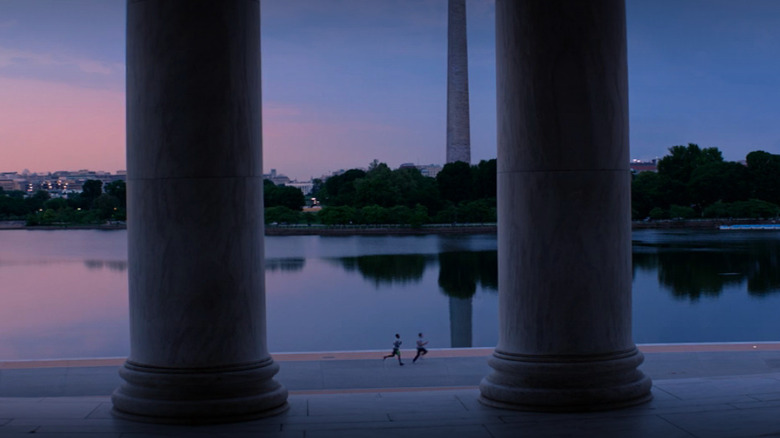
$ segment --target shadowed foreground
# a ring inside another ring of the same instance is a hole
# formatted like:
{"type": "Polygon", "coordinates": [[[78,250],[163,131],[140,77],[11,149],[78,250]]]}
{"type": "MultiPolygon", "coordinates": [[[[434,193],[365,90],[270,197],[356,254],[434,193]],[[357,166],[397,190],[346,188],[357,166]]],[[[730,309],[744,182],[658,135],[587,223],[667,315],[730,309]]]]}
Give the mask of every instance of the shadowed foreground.
{"type": "Polygon", "coordinates": [[[485,362],[489,349],[434,350],[423,360],[411,365],[412,351],[404,351],[405,368],[394,362],[380,360],[385,351],[340,353],[274,354],[281,367],[278,377],[290,391],[290,410],[281,416],[250,422],[198,427],[153,425],[113,419],[109,395],[121,382],[117,375],[122,359],[77,360],[73,361],[0,362],[0,437],[39,436],[142,437],[146,436],[361,437],[427,437],[450,436],[466,437],[565,436],[636,437],[735,437],[780,436],[777,414],[780,409],[780,344],[640,345],[646,359],[641,369],[653,379],[653,402],[624,410],[582,414],[547,414],[497,410],[479,405],[479,382],[489,370],[485,362]]]}

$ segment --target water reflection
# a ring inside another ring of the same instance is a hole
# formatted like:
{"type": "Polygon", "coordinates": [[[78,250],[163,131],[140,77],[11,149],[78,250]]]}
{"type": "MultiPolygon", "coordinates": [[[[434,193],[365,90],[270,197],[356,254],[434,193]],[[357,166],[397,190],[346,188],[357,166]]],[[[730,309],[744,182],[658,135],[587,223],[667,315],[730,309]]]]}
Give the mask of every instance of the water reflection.
{"type": "Polygon", "coordinates": [[[671,235],[664,239],[634,242],[633,262],[634,276],[639,269],[648,272],[656,271],[659,284],[676,298],[697,301],[703,297],[718,297],[725,289],[745,283],[749,295],[759,297],[780,292],[780,241],[773,235],[744,237],[737,239],[727,234],[711,235],[709,239],[690,239],[691,236],[671,235]]]}
{"type": "Polygon", "coordinates": [[[478,284],[487,289],[497,290],[497,251],[479,251],[475,252],[461,251],[439,253],[439,270],[438,283],[440,288],[449,298],[449,307],[451,348],[469,348],[473,346],[472,337],[473,330],[472,326],[473,322],[472,298],[476,292],[478,284]]]}
{"type": "Polygon", "coordinates": [[[497,271],[497,251],[453,251],[440,253],[436,256],[413,254],[389,254],[339,258],[339,263],[348,272],[358,272],[366,279],[372,282],[375,287],[419,283],[429,267],[433,268],[438,261],[438,284],[441,290],[449,299],[450,346],[454,348],[465,348],[472,347],[472,329],[473,309],[472,300],[479,287],[488,290],[497,291],[498,276],[497,271]]]}
{"type": "Polygon", "coordinates": [[[471,252],[463,251],[439,253],[438,258],[440,267],[439,272],[438,283],[442,291],[449,297],[464,298],[471,298],[476,291],[478,285],[486,289],[496,291],[498,283],[497,251],[477,251],[471,252]]]}
{"type": "Polygon", "coordinates": [[[276,271],[291,272],[302,271],[306,263],[306,258],[267,258],[265,261],[265,270],[273,272],[276,271]]]}
{"type": "Polygon", "coordinates": [[[384,285],[416,283],[421,280],[426,269],[426,265],[433,260],[429,256],[413,254],[372,255],[356,257],[348,257],[340,258],[339,261],[344,269],[349,272],[357,271],[366,279],[372,281],[377,288],[384,285]]]}
{"type": "Polygon", "coordinates": [[[92,270],[98,270],[106,268],[113,271],[122,272],[127,270],[128,266],[128,262],[125,260],[84,260],[84,264],[87,269],[92,270]]]}
{"type": "MultiPolygon", "coordinates": [[[[270,351],[323,351],[386,348],[393,333],[400,332],[409,346],[419,331],[426,333],[432,348],[497,345],[498,323],[496,236],[355,236],[323,239],[317,236],[270,237],[266,239],[267,324],[270,351]]],[[[44,358],[126,356],[129,352],[126,235],[124,231],[61,230],[33,232],[0,231],[0,360],[44,358]]],[[[731,232],[644,230],[634,232],[633,333],[637,343],[778,341],[780,321],[776,316],[780,298],[780,232],[731,232]]]]}

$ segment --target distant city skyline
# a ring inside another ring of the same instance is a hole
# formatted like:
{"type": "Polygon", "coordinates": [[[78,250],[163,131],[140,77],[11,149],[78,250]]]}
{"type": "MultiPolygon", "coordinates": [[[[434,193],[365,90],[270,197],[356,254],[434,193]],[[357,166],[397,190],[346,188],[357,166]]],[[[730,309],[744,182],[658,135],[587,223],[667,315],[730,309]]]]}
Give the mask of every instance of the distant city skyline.
{"type": "MultiPolygon", "coordinates": [[[[264,172],[276,168],[293,179],[305,180],[340,169],[366,167],[374,158],[396,168],[402,163],[431,164],[446,162],[446,82],[447,0],[262,0],[262,37],[264,172]]],[[[631,158],[647,160],[665,155],[670,146],[692,143],[721,149],[726,160],[740,161],[753,149],[780,154],[780,75],[780,56],[780,2],[769,0],[738,2],[726,0],[627,0],[627,16],[631,158]]],[[[0,4],[0,168],[3,172],[29,170],[35,172],[90,168],[114,172],[125,169],[124,60],[125,0],[3,0],[0,4]]],[[[490,0],[466,0],[468,28],[472,163],[496,157],[494,2],[490,0]]]]}

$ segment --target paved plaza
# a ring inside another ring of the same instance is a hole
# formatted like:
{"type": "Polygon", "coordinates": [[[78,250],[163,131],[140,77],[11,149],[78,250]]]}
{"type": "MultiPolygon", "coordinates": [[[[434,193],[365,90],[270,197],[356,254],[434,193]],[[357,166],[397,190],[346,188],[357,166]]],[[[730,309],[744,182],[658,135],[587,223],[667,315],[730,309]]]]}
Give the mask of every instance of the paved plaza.
{"type": "Polygon", "coordinates": [[[385,351],[272,355],[281,366],[278,378],[290,390],[288,413],[257,421],[209,426],[171,426],[137,423],[112,418],[110,394],[120,383],[117,371],[122,359],[15,362],[0,362],[0,437],[30,436],[43,437],[158,437],[180,436],[203,437],[403,437],[633,437],[780,437],[780,343],[738,344],[709,344],[641,345],[646,360],[641,369],[653,379],[653,402],[637,407],[600,413],[558,414],[505,411],[484,407],[477,401],[479,380],[490,371],[485,361],[490,349],[433,350],[424,360],[411,364],[412,351],[404,351],[405,367],[398,366],[397,361],[380,359],[385,351]]]}

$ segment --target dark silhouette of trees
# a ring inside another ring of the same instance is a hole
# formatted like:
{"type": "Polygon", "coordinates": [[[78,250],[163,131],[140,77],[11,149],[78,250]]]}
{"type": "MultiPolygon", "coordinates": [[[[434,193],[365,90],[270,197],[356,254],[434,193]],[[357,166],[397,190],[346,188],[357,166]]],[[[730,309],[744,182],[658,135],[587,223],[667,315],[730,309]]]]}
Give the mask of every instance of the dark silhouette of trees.
{"type": "Polygon", "coordinates": [[[474,185],[471,168],[468,163],[458,161],[453,163],[447,163],[437,175],[436,179],[442,198],[447,201],[457,204],[463,201],[473,200],[474,191],[474,185]]]}
{"type": "Polygon", "coordinates": [[[119,180],[106,184],[105,189],[105,193],[116,198],[121,208],[126,208],[126,185],[125,181],[119,180]]]}
{"type": "Polygon", "coordinates": [[[776,155],[770,154],[764,151],[756,151],[749,153],[746,158],[747,167],[750,175],[751,189],[750,197],[759,199],[776,204],[780,204],[780,155],[776,155]]]}
{"type": "Polygon", "coordinates": [[[321,222],[328,225],[343,224],[366,225],[399,224],[417,227],[427,223],[484,222],[496,222],[496,160],[492,159],[473,166],[463,162],[450,163],[444,166],[436,178],[425,177],[415,167],[404,167],[394,170],[376,160],[370,164],[368,171],[353,169],[327,179],[313,195],[325,206],[317,215],[321,222]]]}
{"type": "Polygon", "coordinates": [[[264,180],[264,204],[265,208],[277,207],[281,206],[296,211],[300,211],[305,204],[304,196],[299,188],[288,186],[278,186],[269,180],[264,180]]]}
{"type": "Polygon", "coordinates": [[[323,204],[331,206],[354,205],[355,201],[356,188],[354,182],[365,177],[366,172],[359,169],[351,169],[342,174],[329,177],[324,183],[324,187],[320,190],[316,192],[314,196],[320,200],[323,204]]]}
{"type": "Polygon", "coordinates": [[[669,149],[670,154],[658,161],[658,173],[642,172],[632,178],[632,219],[639,220],[646,218],[657,219],[730,217],[735,218],[767,218],[777,216],[780,209],[780,156],[761,151],[753,151],[746,156],[746,164],[724,161],[718,148],[703,148],[691,143],[686,146],[674,146],[669,149]]]}
{"type": "Polygon", "coordinates": [[[102,188],[103,184],[101,180],[88,180],[84,182],[82,187],[81,198],[87,206],[91,206],[92,202],[100,196],[103,192],[102,188]]]}

